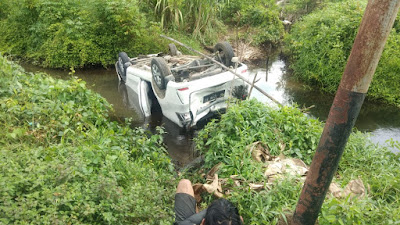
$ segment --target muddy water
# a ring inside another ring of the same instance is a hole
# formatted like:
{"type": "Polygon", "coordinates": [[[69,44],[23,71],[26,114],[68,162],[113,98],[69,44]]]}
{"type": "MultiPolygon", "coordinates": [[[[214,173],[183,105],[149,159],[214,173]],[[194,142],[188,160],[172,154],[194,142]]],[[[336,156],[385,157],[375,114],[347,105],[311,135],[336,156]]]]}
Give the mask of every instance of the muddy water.
{"type": "MultiPolygon", "coordinates": [[[[136,96],[131,88],[119,83],[115,70],[99,68],[100,69],[80,70],[76,71],[75,75],[86,82],[87,87],[101,94],[108,102],[112,104],[114,111],[109,113],[113,120],[122,121],[126,118],[133,117],[132,127],[142,127],[151,131],[154,131],[156,127],[161,125],[165,127],[166,133],[164,137],[164,142],[167,147],[173,161],[182,166],[186,164],[192,160],[194,156],[193,147],[193,139],[196,135],[196,131],[187,132],[173,123],[163,116],[160,110],[155,110],[150,117],[146,118],[141,114],[135,103],[136,96]]],[[[324,95],[317,91],[304,89],[302,84],[290,80],[285,70],[286,66],[284,61],[276,55],[270,62],[268,69],[261,63],[257,66],[252,66],[251,73],[251,77],[257,75],[257,85],[285,105],[296,103],[300,106],[309,107],[315,105],[309,111],[310,116],[317,118],[323,121],[326,120],[334,96],[324,95]]],[[[357,129],[367,132],[371,132],[371,138],[374,142],[384,144],[386,140],[392,138],[400,142],[400,109],[370,102],[365,102],[355,125],[357,129]]],[[[45,72],[55,77],[64,79],[70,76],[67,71],[52,70],[48,70],[25,64],[23,66],[27,71],[34,72],[38,71],[45,72]]],[[[255,89],[250,96],[261,101],[271,104],[274,104],[255,89]]]]}

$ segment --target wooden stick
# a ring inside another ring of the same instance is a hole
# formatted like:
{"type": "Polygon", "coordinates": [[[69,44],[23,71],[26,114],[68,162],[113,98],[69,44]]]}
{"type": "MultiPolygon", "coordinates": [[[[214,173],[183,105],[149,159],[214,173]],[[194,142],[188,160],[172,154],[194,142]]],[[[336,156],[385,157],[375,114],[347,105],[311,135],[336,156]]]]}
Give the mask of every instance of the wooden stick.
{"type": "Polygon", "coordinates": [[[249,91],[248,97],[250,98],[251,94],[251,93],[256,82],[257,74],[258,74],[257,72],[254,76],[253,81],[251,87],[249,91]]]}
{"type": "MultiPolygon", "coordinates": [[[[247,79],[241,75],[237,73],[223,64],[208,56],[186,45],[176,40],[164,35],[159,35],[162,37],[172,41],[194,52],[208,59],[217,64],[223,68],[227,70],[235,75],[241,79],[245,82],[250,85],[253,85],[251,82],[247,81],[247,79]]],[[[255,90],[256,89],[259,91],[274,102],[280,106],[282,106],[282,104],[270,95],[260,88],[258,86],[254,85],[255,90]]]]}

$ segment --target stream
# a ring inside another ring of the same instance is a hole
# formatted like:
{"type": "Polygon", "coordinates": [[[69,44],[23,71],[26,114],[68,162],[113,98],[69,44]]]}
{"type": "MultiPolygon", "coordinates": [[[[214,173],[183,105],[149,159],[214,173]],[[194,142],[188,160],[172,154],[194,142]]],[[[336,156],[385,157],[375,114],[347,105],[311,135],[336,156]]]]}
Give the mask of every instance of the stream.
{"type": "MultiPolygon", "coordinates": [[[[114,69],[97,68],[93,69],[77,70],[75,75],[86,82],[87,87],[98,93],[105,98],[113,105],[114,111],[109,113],[112,120],[123,121],[127,118],[132,117],[132,127],[142,127],[154,132],[156,127],[162,125],[165,129],[164,142],[173,161],[179,166],[187,165],[195,156],[193,139],[196,135],[197,131],[186,131],[164,117],[160,111],[153,112],[151,116],[147,118],[141,115],[140,111],[134,103],[135,101],[132,89],[124,84],[120,84],[114,69]]],[[[301,107],[307,107],[314,106],[308,110],[310,116],[325,121],[328,115],[334,96],[330,95],[322,94],[318,91],[305,89],[301,83],[300,83],[287,78],[291,75],[286,72],[286,63],[277,55],[271,60],[267,71],[265,61],[263,66],[255,65],[249,66],[251,76],[257,75],[257,85],[284,105],[288,105],[296,103],[301,107]]],[[[400,109],[396,107],[365,101],[357,120],[355,126],[359,130],[365,132],[370,132],[372,141],[380,144],[385,145],[386,140],[391,139],[400,141],[400,109]]],[[[26,71],[31,72],[45,72],[54,77],[65,79],[71,76],[65,71],[45,69],[28,64],[22,64],[26,71]]],[[[251,97],[273,105],[272,101],[256,90],[252,90],[251,97]]]]}

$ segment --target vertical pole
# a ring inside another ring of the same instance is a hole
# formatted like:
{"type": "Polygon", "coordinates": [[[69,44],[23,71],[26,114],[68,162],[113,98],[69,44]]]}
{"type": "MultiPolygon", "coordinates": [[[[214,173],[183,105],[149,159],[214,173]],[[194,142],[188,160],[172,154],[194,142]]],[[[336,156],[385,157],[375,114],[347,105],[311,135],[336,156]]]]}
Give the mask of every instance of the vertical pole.
{"type": "Polygon", "coordinates": [[[369,0],[367,7],[351,52],[337,92],[315,154],[293,216],[293,224],[315,224],[323,202],[333,177],[336,171],[344,149],[361,107],[383,50],[385,43],[390,32],[400,6],[400,0],[369,0]]]}

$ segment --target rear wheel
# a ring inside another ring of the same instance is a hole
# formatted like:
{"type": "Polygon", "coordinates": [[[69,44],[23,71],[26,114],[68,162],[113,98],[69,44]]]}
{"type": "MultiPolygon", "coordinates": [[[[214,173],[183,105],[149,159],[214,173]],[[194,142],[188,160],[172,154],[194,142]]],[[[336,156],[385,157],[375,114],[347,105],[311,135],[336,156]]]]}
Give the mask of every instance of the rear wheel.
{"type": "Polygon", "coordinates": [[[221,43],[217,43],[214,48],[214,52],[215,52],[217,56],[217,60],[224,64],[224,65],[228,67],[234,64],[231,61],[234,56],[234,52],[232,46],[227,42],[219,42],[221,43]]]}
{"type": "Polygon", "coordinates": [[[155,83],[160,90],[164,90],[166,88],[166,84],[165,77],[171,74],[171,72],[164,58],[158,57],[154,57],[151,62],[151,66],[152,78],[155,83]]]}

